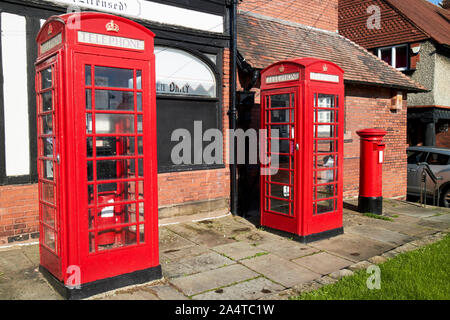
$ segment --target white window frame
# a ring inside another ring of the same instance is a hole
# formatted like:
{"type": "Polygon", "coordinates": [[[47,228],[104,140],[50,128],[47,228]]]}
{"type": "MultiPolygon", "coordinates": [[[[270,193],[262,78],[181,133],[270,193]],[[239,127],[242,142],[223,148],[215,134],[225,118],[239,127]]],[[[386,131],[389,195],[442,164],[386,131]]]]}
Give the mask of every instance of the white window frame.
{"type": "Polygon", "coordinates": [[[382,50],[391,49],[391,58],[392,56],[391,66],[395,68],[396,64],[396,54],[397,48],[406,47],[407,49],[407,66],[405,67],[400,68],[396,68],[397,70],[402,71],[408,70],[409,66],[409,59],[410,57],[409,52],[409,48],[408,44],[403,44],[401,45],[391,46],[378,48],[377,50],[378,58],[380,58],[382,60],[381,56],[381,52],[382,50]]]}

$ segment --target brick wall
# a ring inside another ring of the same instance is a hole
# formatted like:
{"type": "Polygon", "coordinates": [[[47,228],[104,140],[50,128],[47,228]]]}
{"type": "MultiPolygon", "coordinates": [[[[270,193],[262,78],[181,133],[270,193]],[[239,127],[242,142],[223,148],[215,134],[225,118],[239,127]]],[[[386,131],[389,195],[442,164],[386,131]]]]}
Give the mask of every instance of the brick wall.
{"type": "Polygon", "coordinates": [[[36,183],[32,185],[22,185],[0,186],[0,245],[17,240],[28,240],[31,238],[38,238],[39,224],[38,201],[38,187],[36,183]]]}
{"type": "Polygon", "coordinates": [[[240,14],[245,14],[245,12],[252,12],[279,19],[298,23],[318,28],[336,32],[338,28],[338,0],[330,0],[326,1],[318,0],[263,0],[259,1],[251,0],[244,0],[239,3],[238,9],[241,10],[240,14]]]}
{"type": "Polygon", "coordinates": [[[406,195],[407,173],[406,153],[407,143],[407,124],[406,94],[404,94],[403,106],[401,110],[391,111],[392,97],[398,93],[393,92],[389,89],[346,85],[345,94],[345,104],[346,112],[345,119],[346,141],[344,145],[344,197],[353,197],[358,195],[359,185],[359,167],[360,141],[356,131],[367,128],[377,128],[385,130],[388,132],[384,140],[386,144],[385,157],[385,162],[383,166],[383,197],[400,197],[406,195]]]}

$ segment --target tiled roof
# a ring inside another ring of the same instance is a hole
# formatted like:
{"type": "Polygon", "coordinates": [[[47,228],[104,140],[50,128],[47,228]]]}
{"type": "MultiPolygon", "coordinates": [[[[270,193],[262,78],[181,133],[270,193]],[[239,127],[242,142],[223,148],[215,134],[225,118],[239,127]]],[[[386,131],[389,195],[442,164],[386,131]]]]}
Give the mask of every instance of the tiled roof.
{"type": "Polygon", "coordinates": [[[328,60],[335,63],[345,70],[344,79],[347,83],[351,82],[406,89],[410,91],[423,91],[428,90],[388,64],[387,64],[360,46],[338,34],[309,27],[248,12],[238,12],[237,24],[238,30],[238,49],[241,55],[255,68],[262,69],[278,61],[296,57],[313,57],[328,60]]]}
{"type": "Polygon", "coordinates": [[[385,0],[399,11],[411,21],[419,28],[440,44],[444,44],[450,47],[450,11],[447,10],[433,4],[425,0],[385,0]]]}

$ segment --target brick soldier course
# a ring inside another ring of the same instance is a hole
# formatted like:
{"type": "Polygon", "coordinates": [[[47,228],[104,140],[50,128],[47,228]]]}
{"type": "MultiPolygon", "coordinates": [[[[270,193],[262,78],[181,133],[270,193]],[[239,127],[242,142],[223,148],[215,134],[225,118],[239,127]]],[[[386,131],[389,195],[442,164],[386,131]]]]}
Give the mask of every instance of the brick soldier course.
{"type": "MultiPolygon", "coordinates": [[[[418,205],[396,200],[387,200],[384,204],[385,215],[394,221],[387,221],[369,218],[352,210],[357,202],[346,202],[344,213],[345,234],[329,240],[324,240],[305,245],[263,230],[245,219],[229,215],[222,218],[166,225],[160,228],[160,254],[164,278],[160,281],[121,289],[90,298],[93,299],[120,300],[135,300],[234,299],[243,300],[266,299],[284,299],[334,283],[343,277],[374,264],[382,263],[397,255],[437,241],[450,232],[450,209],[432,207],[422,208],[418,205]]],[[[16,246],[0,249],[0,299],[61,299],[37,270],[39,259],[38,245],[16,246]]]]}

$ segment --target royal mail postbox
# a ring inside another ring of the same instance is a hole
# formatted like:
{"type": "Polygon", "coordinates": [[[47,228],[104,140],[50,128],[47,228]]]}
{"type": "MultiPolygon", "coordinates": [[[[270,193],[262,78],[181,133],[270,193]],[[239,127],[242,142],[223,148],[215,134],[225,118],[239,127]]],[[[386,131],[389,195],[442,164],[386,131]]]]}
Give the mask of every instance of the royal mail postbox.
{"type": "Polygon", "coordinates": [[[36,73],[40,228],[40,270],[64,297],[77,299],[122,286],[149,281],[161,277],[158,248],[158,224],[156,134],[155,63],[153,42],[154,34],[143,26],[121,17],[97,13],[82,13],[50,17],[42,27],[37,37],[38,53],[36,73]]]}
{"type": "Polygon", "coordinates": [[[360,137],[360,191],[358,205],[359,212],[368,213],[382,214],[382,205],[383,201],[382,192],[382,170],[383,166],[385,145],[382,141],[387,132],[383,130],[373,129],[366,129],[356,132],[360,137]]]}
{"type": "Polygon", "coordinates": [[[266,151],[270,162],[261,163],[261,225],[267,227],[296,235],[300,241],[308,242],[342,233],[343,191],[342,175],[343,169],[343,145],[344,95],[343,70],[333,63],[318,59],[304,58],[278,62],[261,71],[261,128],[267,130],[267,142],[266,151]]]}

